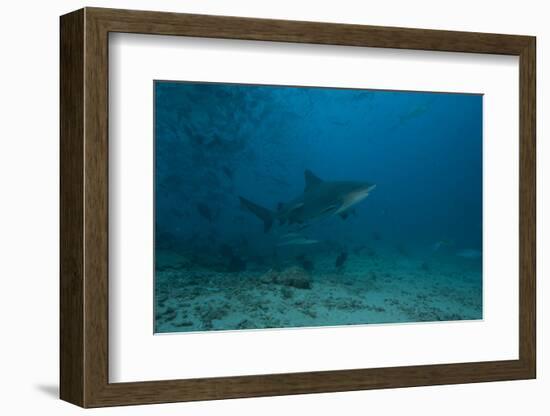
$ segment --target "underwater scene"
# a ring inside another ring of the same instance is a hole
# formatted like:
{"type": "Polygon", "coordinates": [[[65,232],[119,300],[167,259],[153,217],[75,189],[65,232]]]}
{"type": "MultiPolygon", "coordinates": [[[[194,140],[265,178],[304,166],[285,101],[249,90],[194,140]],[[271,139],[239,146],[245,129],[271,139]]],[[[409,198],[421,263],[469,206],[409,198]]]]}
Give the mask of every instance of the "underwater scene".
{"type": "Polygon", "coordinates": [[[482,94],[470,94],[169,81],[154,81],[155,210],[154,333],[452,321],[482,319],[482,94]]]}

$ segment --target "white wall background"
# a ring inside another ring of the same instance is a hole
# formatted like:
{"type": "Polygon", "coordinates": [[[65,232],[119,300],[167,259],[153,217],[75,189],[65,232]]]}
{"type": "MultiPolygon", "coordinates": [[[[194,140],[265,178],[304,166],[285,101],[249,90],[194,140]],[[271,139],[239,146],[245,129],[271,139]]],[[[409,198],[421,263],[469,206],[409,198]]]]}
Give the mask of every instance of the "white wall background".
{"type": "Polygon", "coordinates": [[[0,390],[0,409],[3,414],[45,414],[66,415],[81,414],[83,410],[58,400],[58,77],[58,16],[83,6],[96,6],[306,20],[536,35],[538,39],[538,206],[539,218],[538,251],[539,359],[538,380],[342,393],[119,408],[85,411],[89,414],[116,415],[188,415],[325,414],[407,414],[416,415],[515,414],[546,415],[550,409],[550,363],[545,354],[549,331],[542,331],[549,313],[543,302],[550,297],[544,281],[544,276],[548,263],[544,257],[544,244],[550,237],[550,228],[543,214],[550,202],[543,190],[550,171],[542,165],[550,162],[550,146],[545,142],[544,131],[545,103],[550,94],[545,64],[550,52],[550,30],[545,2],[534,0],[512,1],[499,0],[475,1],[386,0],[382,2],[269,0],[259,2],[251,0],[160,0],[82,1],[54,0],[46,2],[22,0],[3,4],[0,22],[2,60],[0,64],[0,188],[3,196],[0,205],[0,390]]]}

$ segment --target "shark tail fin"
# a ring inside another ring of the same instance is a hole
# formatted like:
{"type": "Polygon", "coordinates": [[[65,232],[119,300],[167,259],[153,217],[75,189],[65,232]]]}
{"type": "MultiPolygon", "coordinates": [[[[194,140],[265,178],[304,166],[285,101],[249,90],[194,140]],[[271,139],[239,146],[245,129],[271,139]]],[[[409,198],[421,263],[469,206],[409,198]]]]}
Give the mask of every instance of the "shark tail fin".
{"type": "Polygon", "coordinates": [[[254,203],[244,198],[239,196],[240,201],[242,206],[247,209],[263,221],[264,227],[264,232],[268,232],[271,229],[273,222],[275,216],[273,212],[254,203]]]}

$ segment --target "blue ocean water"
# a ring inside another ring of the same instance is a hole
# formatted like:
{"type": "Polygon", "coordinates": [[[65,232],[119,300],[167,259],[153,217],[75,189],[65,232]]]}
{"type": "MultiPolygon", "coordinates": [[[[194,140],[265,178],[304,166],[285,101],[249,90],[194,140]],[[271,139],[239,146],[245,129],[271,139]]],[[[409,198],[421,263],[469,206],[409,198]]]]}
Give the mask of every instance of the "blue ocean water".
{"type": "Polygon", "coordinates": [[[155,125],[155,332],[174,332],[482,319],[482,95],[420,92],[158,81],[154,83],[155,125]]]}

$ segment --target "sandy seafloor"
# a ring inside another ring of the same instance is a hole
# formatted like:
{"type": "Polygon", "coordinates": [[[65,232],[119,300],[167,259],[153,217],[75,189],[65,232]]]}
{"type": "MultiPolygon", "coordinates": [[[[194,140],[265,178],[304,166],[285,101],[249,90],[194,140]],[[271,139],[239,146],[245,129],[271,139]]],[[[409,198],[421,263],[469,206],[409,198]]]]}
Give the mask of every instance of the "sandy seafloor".
{"type": "Polygon", "coordinates": [[[160,252],[157,256],[155,303],[155,333],[198,331],[327,326],[482,319],[482,290],[480,261],[444,256],[426,261],[400,255],[351,255],[342,269],[335,269],[333,257],[316,258],[314,270],[310,273],[294,265],[290,265],[279,272],[250,267],[245,271],[230,273],[186,265],[186,258],[170,252],[160,252]],[[299,283],[284,279],[285,273],[299,276],[299,283]]]}

